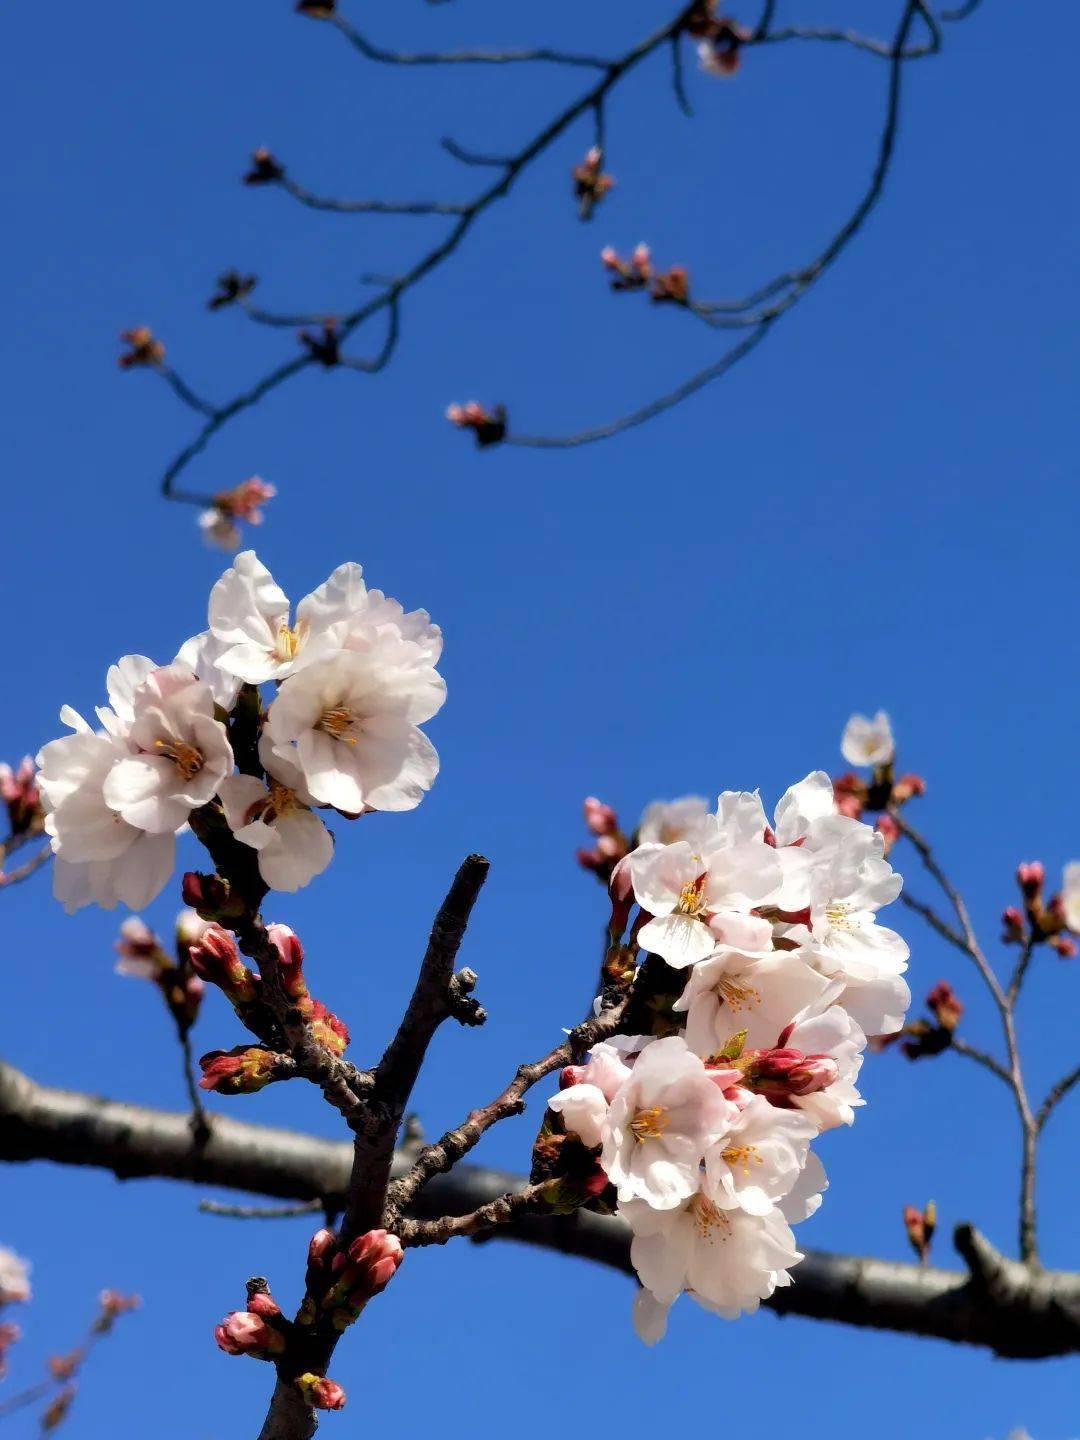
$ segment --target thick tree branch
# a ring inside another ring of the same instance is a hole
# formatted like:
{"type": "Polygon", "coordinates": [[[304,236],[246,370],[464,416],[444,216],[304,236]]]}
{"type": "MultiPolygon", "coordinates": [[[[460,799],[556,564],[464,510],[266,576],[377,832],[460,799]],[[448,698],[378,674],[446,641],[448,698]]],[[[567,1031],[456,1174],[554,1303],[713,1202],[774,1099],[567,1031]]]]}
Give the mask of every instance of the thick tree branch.
{"type": "MultiPolygon", "coordinates": [[[[44,1160],[108,1170],[122,1179],[156,1176],[286,1199],[342,1203],[351,1168],[352,1146],[216,1116],[211,1136],[202,1146],[193,1141],[188,1116],[37,1085],[12,1067],[0,1063],[0,1159],[10,1161],[44,1160]]],[[[778,1292],[768,1304],[775,1312],[933,1337],[984,1347],[1006,1357],[1035,1358],[1080,1352],[1080,1274],[1040,1271],[1001,1258],[1002,1278],[990,1294],[968,1274],[936,1268],[811,1251],[796,1270],[794,1286],[778,1292]]],[[[498,1227],[492,1234],[595,1261],[629,1273],[628,1231],[620,1221],[584,1212],[567,1217],[527,1219],[498,1227]]],[[[437,1176],[415,1199],[410,1211],[418,1220],[470,1213],[522,1187],[518,1176],[461,1164],[448,1175],[437,1176]]],[[[402,1175],[411,1169],[416,1155],[410,1150],[394,1164],[402,1175]]]]}

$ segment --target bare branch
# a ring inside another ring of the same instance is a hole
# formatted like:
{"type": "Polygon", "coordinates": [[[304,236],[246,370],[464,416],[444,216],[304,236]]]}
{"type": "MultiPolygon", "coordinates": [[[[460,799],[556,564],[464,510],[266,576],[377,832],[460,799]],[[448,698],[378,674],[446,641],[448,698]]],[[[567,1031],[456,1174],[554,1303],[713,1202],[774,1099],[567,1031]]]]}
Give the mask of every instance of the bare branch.
{"type": "Polygon", "coordinates": [[[522,50],[484,50],[449,52],[399,52],[378,47],[368,40],[342,16],[336,14],[326,17],[366,59],[380,63],[409,66],[427,66],[465,64],[498,65],[520,63],[547,63],[574,67],[607,70],[614,63],[599,57],[567,53],[548,48],[538,48],[522,50]]]}
{"type": "Polygon", "coordinates": [[[1080,1081],[1080,1065],[1078,1065],[1054,1085],[1043,1102],[1035,1118],[1036,1130],[1041,1131],[1051,1114],[1057,1106],[1080,1081]]]}

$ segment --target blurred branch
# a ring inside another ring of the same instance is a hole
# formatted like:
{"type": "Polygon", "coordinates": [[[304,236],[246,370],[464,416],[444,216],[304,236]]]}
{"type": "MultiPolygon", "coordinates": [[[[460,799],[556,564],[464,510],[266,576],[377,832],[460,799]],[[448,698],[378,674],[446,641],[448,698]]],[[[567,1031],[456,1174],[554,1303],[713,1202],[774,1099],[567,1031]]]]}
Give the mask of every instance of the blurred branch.
{"type": "MultiPolygon", "coordinates": [[[[107,1169],[122,1179],[157,1176],[294,1200],[341,1201],[348,1183],[352,1162],[352,1145],[218,1117],[206,1146],[194,1145],[187,1116],[38,1085],[7,1064],[0,1063],[0,1160],[42,1160],[107,1169]]],[[[1008,1358],[1036,1358],[1080,1352],[1080,1274],[1038,1270],[1000,1257],[1002,1283],[989,1295],[971,1274],[932,1267],[809,1251],[795,1272],[795,1285],[779,1291],[765,1304],[775,1312],[933,1337],[983,1347],[1008,1358]]],[[[617,1219],[580,1211],[568,1217],[528,1217],[498,1227],[492,1235],[595,1261],[630,1274],[628,1228],[617,1219]]],[[[520,1177],[471,1165],[458,1165],[451,1173],[434,1177],[409,1207],[413,1219],[469,1214],[521,1188],[520,1177]]],[[[394,1175],[410,1172],[416,1156],[411,1150],[395,1158],[394,1175]]]]}
{"type": "MultiPolygon", "coordinates": [[[[593,114],[596,138],[602,136],[605,104],[614,88],[647,58],[665,46],[671,49],[673,88],[678,105],[689,114],[680,46],[700,10],[699,2],[682,6],[672,19],[617,58],[570,54],[545,48],[517,51],[403,52],[375,46],[338,13],[323,16],[370,61],[407,66],[541,62],[599,71],[599,79],[577,99],[557,112],[519,151],[505,155],[486,155],[444,138],[443,147],[463,164],[499,171],[493,183],[467,202],[343,200],[317,196],[287,178],[280,167],[270,176],[306,205],[346,213],[402,213],[453,217],[456,221],[445,237],[382,294],[346,313],[335,326],[341,342],[388,305],[395,304],[455,252],[475,223],[495,201],[506,196],[522,173],[583,117],[593,114]]],[[[775,6],[766,2],[758,26],[738,41],[742,48],[799,39],[837,41],[878,55],[889,64],[886,104],[871,181],[858,202],[821,251],[809,264],[786,272],[737,301],[684,301],[683,308],[714,329],[747,331],[719,357],[667,393],[610,422],[560,436],[503,432],[502,442],[540,449],[568,449],[617,435],[669,411],[726,374],[752,352],[778,321],[810,290],[857,234],[882,195],[896,144],[902,68],[910,60],[936,52],[940,46],[941,28],[927,0],[906,0],[892,42],[876,40],[850,32],[799,28],[771,29],[775,6]],[[921,22],[928,31],[927,41],[911,43],[912,29],[921,22]]],[[[206,505],[211,497],[175,488],[177,477],[203,451],[221,427],[312,364],[342,364],[360,370],[377,367],[305,353],[280,365],[219,407],[202,400],[172,371],[158,366],[183,401],[205,417],[202,429],[168,466],[161,485],[166,498],[206,505]]],[[[270,326],[286,327],[301,317],[274,315],[245,303],[241,306],[251,318],[270,326]]],[[[945,19],[961,20],[974,6],[943,13],[945,19]]]]}

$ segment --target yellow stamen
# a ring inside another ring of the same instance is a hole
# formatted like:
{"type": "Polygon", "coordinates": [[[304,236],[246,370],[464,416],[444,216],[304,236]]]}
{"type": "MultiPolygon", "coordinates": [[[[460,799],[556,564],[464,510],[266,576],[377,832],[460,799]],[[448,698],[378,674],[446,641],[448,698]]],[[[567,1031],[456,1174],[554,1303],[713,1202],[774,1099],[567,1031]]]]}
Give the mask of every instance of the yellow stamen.
{"type": "Polygon", "coordinates": [[[703,884],[704,876],[687,883],[682,888],[674,910],[674,914],[692,917],[699,916],[705,907],[703,892],[703,884]]]}
{"type": "Polygon", "coordinates": [[[629,1127],[636,1140],[641,1143],[648,1139],[660,1138],[666,1130],[668,1123],[668,1112],[663,1106],[646,1107],[636,1113],[629,1127]]]}
{"type": "Polygon", "coordinates": [[[826,919],[833,928],[849,931],[853,931],[858,928],[859,922],[851,917],[850,913],[852,908],[847,902],[832,900],[825,907],[826,919]]]}
{"type": "Polygon", "coordinates": [[[717,989],[731,1011],[736,1012],[744,1008],[752,1009],[761,1005],[761,994],[754,986],[741,984],[734,980],[723,976],[717,983],[717,989]]]}
{"type": "Polygon", "coordinates": [[[734,1169],[741,1169],[744,1176],[749,1177],[751,1164],[762,1164],[763,1160],[756,1146],[752,1145],[741,1145],[727,1148],[721,1152],[721,1157],[725,1163],[734,1169]]]}
{"type": "Polygon", "coordinates": [[[352,713],[347,707],[340,705],[326,710],[314,727],[333,738],[355,746],[357,742],[356,737],[347,733],[353,721],[352,713]]]}
{"type": "Polygon", "coordinates": [[[294,627],[289,626],[286,619],[282,619],[278,626],[275,645],[275,653],[277,658],[282,661],[290,661],[294,659],[306,635],[307,626],[301,621],[294,627]]]}
{"type": "Polygon", "coordinates": [[[710,1242],[725,1241],[729,1238],[731,1223],[725,1212],[719,1209],[700,1192],[692,1201],[690,1208],[700,1236],[710,1242]]]}
{"type": "Polygon", "coordinates": [[[167,741],[159,739],[154,742],[157,750],[166,758],[171,759],[185,780],[190,780],[202,770],[204,763],[204,758],[201,752],[194,746],[182,741],[167,741]]]}

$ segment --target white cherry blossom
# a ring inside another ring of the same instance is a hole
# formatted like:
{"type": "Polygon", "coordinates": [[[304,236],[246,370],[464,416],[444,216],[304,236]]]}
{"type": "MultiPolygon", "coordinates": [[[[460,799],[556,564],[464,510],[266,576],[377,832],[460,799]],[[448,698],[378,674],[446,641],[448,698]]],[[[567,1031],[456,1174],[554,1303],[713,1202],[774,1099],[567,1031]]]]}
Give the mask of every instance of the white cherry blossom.
{"type": "Polygon", "coordinates": [[[260,875],[270,888],[291,894],[300,889],[327,868],[333,855],[333,840],[321,818],[309,807],[312,801],[299,767],[290,757],[273,754],[265,735],[260,743],[260,758],[267,772],[267,783],[245,773],[227,777],[217,789],[229,824],[237,839],[257,851],[260,875]]]}
{"type": "Polygon", "coordinates": [[[214,703],[210,688],[184,667],[176,664],[151,671],[145,680],[132,691],[130,702],[132,718],[126,736],[129,754],[117,762],[105,780],[103,790],[106,803],[131,825],[153,834],[173,833],[186,822],[191,810],[208,802],[233,768],[233,757],[224,726],[214,718],[214,703]]]}
{"type": "MultiPolygon", "coordinates": [[[[727,1318],[754,1311],[779,1285],[790,1283],[786,1272],[802,1258],[788,1224],[776,1209],[763,1216],[751,1215],[741,1209],[721,1209],[703,1193],[697,1193],[676,1207],[661,1211],[639,1200],[620,1205],[620,1212],[632,1228],[631,1260],[642,1283],[659,1303],[670,1305],[685,1290],[708,1309],[727,1318]]],[[[652,1333],[659,1329],[656,1315],[644,1307],[644,1317],[652,1333]]]]}
{"type": "Polygon", "coordinates": [[[438,757],[431,743],[416,726],[434,715],[445,699],[445,685],[418,644],[384,630],[370,632],[363,648],[340,651],[328,658],[310,663],[284,682],[269,709],[265,731],[275,756],[294,760],[314,801],[351,815],[369,809],[399,811],[415,808],[438,774],[438,757]]]}
{"type": "Polygon", "coordinates": [[[850,717],[845,727],[841,742],[841,751],[844,758],[850,765],[865,766],[874,766],[892,763],[895,751],[894,739],[888,715],[883,711],[878,711],[872,719],[857,713],[850,717]]]}
{"type": "Polygon", "coordinates": [[[636,832],[639,844],[652,843],[669,844],[679,840],[685,840],[694,844],[704,837],[709,828],[710,816],[709,803],[704,797],[692,795],[669,801],[657,800],[650,803],[642,813],[636,832]]]}
{"type": "Polygon", "coordinates": [[[819,1130],[813,1119],[795,1110],[785,1110],[773,1106],[763,1096],[752,1096],[725,1137],[706,1152],[704,1193],[722,1209],[740,1208],[753,1215],[766,1216],[776,1203],[794,1188],[807,1162],[809,1143],[819,1130]]]}
{"type": "Polygon", "coordinates": [[[210,688],[215,704],[230,713],[236,702],[242,682],[240,677],[221,668],[220,661],[228,646],[216,638],[211,631],[206,630],[186,641],[180,648],[173,662],[185,667],[210,688]]]}
{"type": "MultiPolygon", "coordinates": [[[[602,1042],[593,1047],[584,1066],[571,1068],[576,1079],[548,1100],[548,1108],[560,1115],[567,1131],[578,1136],[589,1149],[601,1144],[611,1102],[620,1088],[631,1076],[631,1067],[624,1058],[625,1050],[612,1043],[602,1042]]],[[[624,1042],[631,1037],[616,1037],[624,1042]]]]}
{"type": "Polygon", "coordinates": [[[826,1056],[836,1064],[837,1079],[825,1088],[808,1095],[792,1097],[792,1104],[811,1117],[822,1131],[842,1124],[851,1125],[854,1120],[854,1109],[866,1103],[854,1083],[861,1069],[866,1037],[849,1012],[838,1003],[808,1008],[778,1039],[780,1045],[798,1050],[808,1056],[826,1056]]]}
{"type": "MultiPolygon", "coordinates": [[[[69,913],[94,902],[110,910],[120,901],[132,909],[142,909],[161,891],[173,870],[175,841],[173,833],[151,835],[128,823],[105,802],[104,787],[117,764],[128,754],[123,740],[104,731],[95,732],[78,713],[66,706],[61,712],[61,720],[75,732],[46,744],[38,754],[39,782],[45,815],[45,826],[53,852],[53,893],[69,913]]],[[[121,726],[113,712],[107,712],[113,725],[121,726]]]]}
{"type": "Polygon", "coordinates": [[[711,954],[718,941],[762,949],[771,942],[772,926],[750,912],[769,897],[780,882],[780,869],[774,850],[764,844],[744,843],[725,844],[714,838],[697,853],[686,840],[667,845],[647,844],[631,853],[627,862],[635,896],[640,906],[654,917],[643,926],[638,937],[642,949],[658,954],[677,969],[694,964],[711,954]]]}
{"type": "Polygon", "coordinates": [[[703,1058],[716,1054],[739,1032],[746,1030],[745,1047],[751,1050],[775,1046],[777,1037],[793,1017],[808,1006],[839,993],[840,986],[822,976],[797,953],[784,951],[751,953],[722,948],[690,971],[687,985],[674,1007],[675,1013],[687,1015],[685,1038],[690,1049],[703,1058]]]}
{"type": "Polygon", "coordinates": [[[658,1039],[639,1055],[630,1075],[614,1096],[604,1126],[601,1164],[623,1202],[638,1198],[661,1210],[674,1207],[700,1187],[700,1164],[706,1150],[725,1133],[738,1113],[711,1078],[701,1059],[691,1053],[680,1036],[658,1039]]]}

